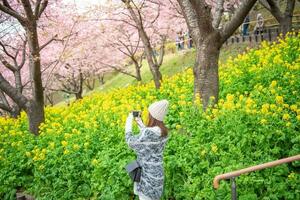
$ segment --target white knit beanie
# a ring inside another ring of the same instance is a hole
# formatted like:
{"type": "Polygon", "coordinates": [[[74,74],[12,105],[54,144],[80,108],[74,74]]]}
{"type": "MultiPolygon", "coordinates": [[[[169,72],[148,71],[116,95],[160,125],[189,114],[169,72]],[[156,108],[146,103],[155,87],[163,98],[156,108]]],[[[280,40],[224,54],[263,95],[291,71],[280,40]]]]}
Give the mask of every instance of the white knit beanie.
{"type": "Polygon", "coordinates": [[[168,111],[168,107],[169,103],[167,100],[160,100],[162,101],[155,102],[149,106],[148,110],[152,117],[160,121],[164,121],[163,120],[166,115],[168,111]]]}

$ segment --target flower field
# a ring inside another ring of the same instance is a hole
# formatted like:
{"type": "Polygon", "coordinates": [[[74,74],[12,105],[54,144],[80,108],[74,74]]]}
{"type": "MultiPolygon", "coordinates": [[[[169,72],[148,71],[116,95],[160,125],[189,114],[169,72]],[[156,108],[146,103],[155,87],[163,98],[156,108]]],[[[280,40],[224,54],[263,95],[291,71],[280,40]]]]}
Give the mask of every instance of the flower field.
{"type": "MultiPolygon", "coordinates": [[[[0,199],[13,199],[17,189],[23,189],[39,199],[100,199],[107,200],[122,199],[127,200],[131,196],[133,186],[124,169],[125,165],[135,157],[134,152],[128,148],[124,140],[124,124],[129,111],[134,109],[142,110],[146,121],[147,106],[154,101],[165,98],[171,102],[167,122],[170,131],[170,138],[165,151],[165,186],[164,199],[230,199],[230,183],[222,180],[219,190],[213,190],[212,181],[216,175],[238,169],[298,154],[300,152],[300,37],[290,33],[289,38],[280,40],[277,44],[262,43],[261,48],[257,50],[249,50],[245,53],[229,60],[220,66],[220,99],[217,107],[208,109],[206,113],[202,113],[199,98],[193,104],[193,78],[192,69],[165,79],[160,90],[156,91],[153,83],[142,85],[135,85],[105,93],[94,94],[72,104],[68,107],[50,107],[46,109],[46,121],[41,127],[40,137],[35,137],[27,131],[27,121],[24,113],[18,120],[0,118],[0,199]]],[[[242,200],[261,199],[265,200],[282,199],[291,200],[300,199],[300,161],[244,175],[237,178],[238,197],[242,200]]]]}

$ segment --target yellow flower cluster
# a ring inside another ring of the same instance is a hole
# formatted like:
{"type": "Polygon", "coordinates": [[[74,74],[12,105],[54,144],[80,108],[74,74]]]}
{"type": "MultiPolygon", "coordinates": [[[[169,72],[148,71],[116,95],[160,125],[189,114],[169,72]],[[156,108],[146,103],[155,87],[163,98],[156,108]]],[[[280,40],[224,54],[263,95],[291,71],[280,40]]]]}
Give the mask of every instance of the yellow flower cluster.
{"type": "MultiPolygon", "coordinates": [[[[0,117],[0,140],[3,141],[0,151],[0,159],[5,159],[4,152],[12,149],[16,152],[22,152],[25,157],[36,162],[43,162],[51,152],[56,155],[66,157],[81,152],[98,151],[92,148],[99,142],[116,142],[113,137],[123,135],[123,127],[128,114],[132,110],[141,110],[143,121],[147,121],[148,114],[147,109],[152,102],[166,97],[170,102],[169,114],[167,120],[170,129],[181,133],[185,131],[185,125],[199,119],[190,118],[191,108],[201,109],[201,102],[200,94],[193,95],[193,70],[189,68],[183,72],[163,80],[160,90],[156,90],[153,83],[132,85],[126,88],[114,90],[106,93],[100,92],[73,103],[68,107],[46,107],[46,121],[40,125],[40,138],[42,142],[38,143],[35,139],[27,130],[27,121],[24,113],[17,119],[6,118],[0,117]]],[[[226,116],[230,112],[240,112],[252,116],[256,119],[257,125],[262,127],[271,126],[273,121],[279,122],[288,128],[299,127],[300,119],[299,85],[300,73],[300,58],[292,58],[293,53],[289,53],[289,41],[283,39],[279,44],[273,45],[263,42],[260,50],[250,50],[246,53],[230,59],[220,66],[220,98],[217,105],[208,108],[204,115],[203,119],[212,122],[222,116],[226,116]]],[[[208,150],[214,153],[220,152],[222,147],[213,143],[205,150],[201,150],[200,155],[204,156],[208,150]]],[[[94,166],[99,163],[99,159],[93,157],[87,162],[94,166]]],[[[300,36],[295,36],[299,44],[300,36]]],[[[40,170],[44,169],[44,166],[40,165],[40,170]]],[[[217,97],[211,97],[212,102],[217,97]]]]}

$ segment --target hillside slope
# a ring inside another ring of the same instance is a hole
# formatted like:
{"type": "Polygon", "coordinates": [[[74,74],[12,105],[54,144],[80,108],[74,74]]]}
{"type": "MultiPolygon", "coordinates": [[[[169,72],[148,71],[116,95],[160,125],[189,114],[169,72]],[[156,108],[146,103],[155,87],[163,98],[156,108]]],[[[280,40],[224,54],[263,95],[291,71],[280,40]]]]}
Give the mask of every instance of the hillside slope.
{"type": "MultiPolygon", "coordinates": [[[[144,120],[146,120],[147,106],[155,100],[166,98],[170,101],[170,108],[166,123],[170,129],[169,139],[165,152],[165,190],[163,199],[230,199],[230,183],[222,181],[219,191],[212,188],[212,180],[216,175],[238,169],[298,154],[300,150],[300,82],[300,36],[291,35],[287,39],[271,45],[264,42],[259,50],[249,50],[245,53],[230,59],[220,67],[220,100],[218,106],[202,113],[199,97],[193,105],[193,76],[190,68],[169,78],[165,78],[162,87],[159,91],[155,90],[153,83],[134,85],[104,93],[96,93],[66,107],[54,107],[46,109],[46,121],[41,127],[41,135],[37,138],[28,133],[25,114],[17,120],[0,118],[0,199],[10,199],[18,188],[24,189],[39,199],[129,199],[133,186],[124,169],[125,165],[135,157],[134,152],[128,148],[124,140],[124,124],[129,111],[135,109],[142,110],[144,120]]],[[[238,193],[241,200],[262,199],[282,199],[291,200],[300,199],[300,176],[299,172],[300,162],[294,163],[243,175],[237,178],[238,193]]]]}

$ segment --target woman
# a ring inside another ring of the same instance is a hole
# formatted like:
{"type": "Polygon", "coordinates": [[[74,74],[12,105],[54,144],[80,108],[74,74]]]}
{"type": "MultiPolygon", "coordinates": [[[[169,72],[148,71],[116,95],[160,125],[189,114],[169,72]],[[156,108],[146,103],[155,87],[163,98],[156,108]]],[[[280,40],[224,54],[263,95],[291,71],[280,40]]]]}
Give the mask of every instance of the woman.
{"type": "Polygon", "coordinates": [[[262,34],[264,31],[264,19],[261,13],[258,13],[257,15],[257,19],[256,24],[254,28],[254,34],[262,34]]]}
{"type": "Polygon", "coordinates": [[[138,123],[140,130],[140,134],[136,136],[132,134],[132,121],[134,117],[132,113],[130,113],[126,121],[125,131],[126,135],[125,137],[126,141],[131,148],[136,152],[137,156],[137,160],[142,169],[141,177],[140,182],[134,182],[134,194],[138,195],[140,200],[159,200],[162,195],[163,191],[164,178],[163,163],[163,151],[168,138],[168,130],[162,121],[167,113],[169,102],[166,100],[162,100],[154,103],[150,105],[148,109],[149,113],[149,119],[147,127],[142,122],[141,118],[136,118],[136,122],[138,123]]]}

